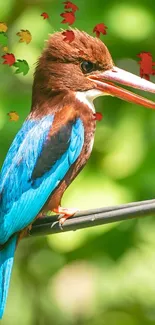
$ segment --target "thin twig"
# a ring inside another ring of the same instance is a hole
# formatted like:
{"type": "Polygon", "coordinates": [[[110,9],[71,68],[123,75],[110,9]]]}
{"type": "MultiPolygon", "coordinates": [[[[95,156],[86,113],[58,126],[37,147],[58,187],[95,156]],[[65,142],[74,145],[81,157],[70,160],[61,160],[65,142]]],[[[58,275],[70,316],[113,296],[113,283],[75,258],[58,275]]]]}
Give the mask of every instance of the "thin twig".
{"type": "MultiPolygon", "coordinates": [[[[63,225],[63,232],[66,231],[76,230],[94,226],[107,224],[109,223],[141,217],[147,216],[155,214],[155,201],[154,199],[148,200],[136,202],[104,208],[95,209],[77,212],[72,218],[67,219],[63,225]]],[[[55,216],[46,217],[36,220],[33,224],[31,231],[29,232],[29,236],[47,235],[62,232],[59,225],[57,221],[59,216],[55,214],[55,216]]]]}

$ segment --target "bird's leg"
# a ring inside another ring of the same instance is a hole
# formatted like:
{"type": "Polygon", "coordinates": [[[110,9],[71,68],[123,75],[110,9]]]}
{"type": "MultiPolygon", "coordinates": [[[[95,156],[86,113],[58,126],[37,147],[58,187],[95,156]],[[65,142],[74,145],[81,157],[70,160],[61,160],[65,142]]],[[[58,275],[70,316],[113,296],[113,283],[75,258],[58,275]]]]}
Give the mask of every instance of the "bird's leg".
{"type": "Polygon", "coordinates": [[[74,208],[64,208],[60,206],[57,206],[59,207],[53,209],[53,212],[60,214],[59,219],[58,217],[59,221],[59,225],[62,230],[62,226],[66,220],[67,219],[71,217],[77,212],[78,212],[78,209],[74,208]]]}

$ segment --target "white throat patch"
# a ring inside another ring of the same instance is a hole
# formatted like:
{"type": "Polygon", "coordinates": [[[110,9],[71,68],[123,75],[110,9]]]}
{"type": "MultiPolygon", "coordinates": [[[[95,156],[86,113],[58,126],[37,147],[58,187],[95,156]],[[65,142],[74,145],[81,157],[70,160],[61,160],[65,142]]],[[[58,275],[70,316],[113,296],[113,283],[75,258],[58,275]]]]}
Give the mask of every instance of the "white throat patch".
{"type": "Polygon", "coordinates": [[[94,114],[95,112],[95,108],[93,102],[94,99],[100,96],[106,95],[106,92],[105,95],[102,91],[95,89],[90,89],[92,90],[82,91],[77,91],[75,96],[77,100],[78,99],[81,102],[87,105],[93,112],[94,114]]]}

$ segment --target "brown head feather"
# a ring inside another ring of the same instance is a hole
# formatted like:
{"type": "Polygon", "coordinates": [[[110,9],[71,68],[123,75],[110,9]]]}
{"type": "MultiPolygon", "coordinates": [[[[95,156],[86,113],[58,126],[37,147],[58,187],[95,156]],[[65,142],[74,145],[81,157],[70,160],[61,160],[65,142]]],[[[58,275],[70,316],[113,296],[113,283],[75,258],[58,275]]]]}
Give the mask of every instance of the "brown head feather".
{"type": "Polygon", "coordinates": [[[90,61],[98,65],[99,70],[107,70],[112,68],[113,62],[110,54],[107,48],[101,40],[93,37],[82,31],[75,29],[71,29],[74,33],[75,37],[74,41],[70,43],[63,41],[64,37],[61,32],[57,32],[50,36],[49,40],[47,41],[47,45],[38,61],[34,77],[33,92],[33,96],[32,107],[34,107],[39,101],[43,101],[49,99],[58,94],[62,89],[65,93],[69,91],[84,91],[89,89],[93,89],[94,85],[93,82],[87,79],[85,74],[82,71],[80,65],[82,61],[90,61]]]}

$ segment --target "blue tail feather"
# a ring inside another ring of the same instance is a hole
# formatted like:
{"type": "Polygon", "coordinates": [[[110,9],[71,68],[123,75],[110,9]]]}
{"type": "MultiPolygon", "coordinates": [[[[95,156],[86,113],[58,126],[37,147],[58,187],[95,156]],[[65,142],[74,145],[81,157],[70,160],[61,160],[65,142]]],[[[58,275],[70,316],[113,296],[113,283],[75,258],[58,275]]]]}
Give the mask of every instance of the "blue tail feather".
{"type": "Polygon", "coordinates": [[[14,258],[15,249],[16,249],[17,236],[15,236],[9,240],[9,242],[5,245],[4,249],[0,251],[0,318],[2,318],[4,311],[6,303],[11,274],[14,258]]]}

